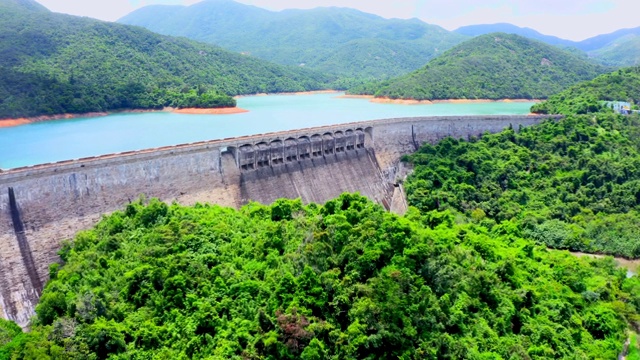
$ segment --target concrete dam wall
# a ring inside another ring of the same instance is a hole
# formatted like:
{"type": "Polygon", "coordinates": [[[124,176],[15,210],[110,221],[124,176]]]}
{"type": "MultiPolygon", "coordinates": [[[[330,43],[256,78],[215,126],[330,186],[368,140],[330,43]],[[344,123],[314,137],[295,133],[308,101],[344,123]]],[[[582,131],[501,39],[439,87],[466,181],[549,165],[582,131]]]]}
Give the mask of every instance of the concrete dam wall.
{"type": "Polygon", "coordinates": [[[59,260],[57,253],[63,240],[72,238],[78,231],[93,226],[103,215],[122,208],[142,194],[187,205],[203,201],[237,208],[251,200],[269,204],[280,197],[300,198],[305,202],[324,202],[344,192],[359,192],[389,209],[404,204],[401,188],[394,186],[399,174],[400,156],[413,152],[424,142],[434,143],[447,136],[466,138],[499,131],[510,126],[517,128],[538,123],[549,117],[529,116],[460,116],[377,120],[203,142],[75,160],[15,169],[0,173],[0,315],[26,327],[48,276],[48,265],[59,260]]]}

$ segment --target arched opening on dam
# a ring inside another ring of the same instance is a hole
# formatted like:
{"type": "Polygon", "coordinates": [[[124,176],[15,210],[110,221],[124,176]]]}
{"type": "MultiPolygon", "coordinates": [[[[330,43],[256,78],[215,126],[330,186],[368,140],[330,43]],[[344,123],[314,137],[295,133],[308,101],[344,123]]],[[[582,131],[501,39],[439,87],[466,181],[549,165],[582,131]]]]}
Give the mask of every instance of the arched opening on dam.
{"type": "Polygon", "coordinates": [[[307,136],[303,136],[298,138],[298,155],[300,160],[307,159],[311,158],[312,149],[311,145],[311,141],[309,137],[307,136]]]}
{"type": "Polygon", "coordinates": [[[255,153],[254,146],[249,144],[241,145],[238,155],[238,164],[242,170],[253,170],[255,167],[255,153]]]}
{"type": "Polygon", "coordinates": [[[317,157],[321,157],[323,154],[323,143],[322,136],[318,134],[315,134],[310,137],[312,153],[312,157],[316,158],[317,157]]]}
{"type": "Polygon", "coordinates": [[[298,154],[299,146],[297,141],[293,138],[289,138],[284,141],[284,157],[286,162],[288,163],[296,161],[298,161],[298,154]]]}
{"type": "Polygon", "coordinates": [[[255,145],[256,153],[256,168],[261,168],[270,166],[271,154],[271,149],[270,145],[265,142],[262,142],[255,145]]]}
{"type": "Polygon", "coordinates": [[[355,131],[350,129],[345,131],[345,146],[347,151],[355,150],[357,141],[355,131]]]}
{"type": "Polygon", "coordinates": [[[335,139],[332,133],[324,133],[322,137],[322,148],[324,151],[324,155],[330,155],[334,154],[335,150],[335,139]]]}
{"type": "Polygon", "coordinates": [[[273,140],[270,145],[271,159],[270,164],[271,166],[280,164],[284,163],[284,151],[283,142],[280,140],[273,140]]]}
{"type": "Polygon", "coordinates": [[[346,151],[346,139],[343,132],[341,131],[336,131],[334,134],[334,139],[335,153],[342,153],[346,151]]]}

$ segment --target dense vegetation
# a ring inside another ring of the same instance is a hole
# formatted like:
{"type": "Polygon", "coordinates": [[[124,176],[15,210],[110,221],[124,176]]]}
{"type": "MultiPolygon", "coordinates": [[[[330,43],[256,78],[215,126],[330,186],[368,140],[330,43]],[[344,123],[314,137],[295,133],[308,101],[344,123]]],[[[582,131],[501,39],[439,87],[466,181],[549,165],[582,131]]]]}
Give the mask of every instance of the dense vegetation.
{"type": "Polygon", "coordinates": [[[585,55],[588,53],[595,57],[597,61],[606,65],[619,66],[630,66],[638,64],[638,47],[634,48],[632,43],[627,41],[637,39],[640,35],[640,27],[625,29],[621,29],[611,33],[598,35],[578,42],[542,34],[532,28],[520,27],[506,23],[498,23],[496,24],[485,24],[465,26],[455,30],[454,32],[464,35],[471,36],[478,36],[496,32],[500,32],[518,35],[537,40],[566,49],[572,48],[580,51],[585,55]],[[603,55],[611,51],[616,55],[606,56],[603,55]],[[629,54],[625,54],[628,50],[629,54]]]}
{"type": "Polygon", "coordinates": [[[590,81],[580,83],[558,94],[551,96],[547,101],[534,105],[530,111],[542,114],[584,114],[605,111],[606,103],[603,101],[618,101],[629,102],[633,104],[640,104],[640,67],[633,67],[618,70],[612,73],[602,75],[590,81]]]}
{"type": "Polygon", "coordinates": [[[405,217],[397,217],[359,195],[346,194],[323,205],[302,206],[298,200],[280,200],[270,207],[253,203],[237,211],[204,204],[189,208],[152,201],[147,207],[136,202],[102,220],[95,229],[82,233],[61,251],[65,266],[51,266],[51,278],[37,308],[36,323],[29,334],[15,334],[15,328],[0,322],[0,358],[54,358],[261,359],[397,359],[546,359],[551,358],[614,359],[621,350],[628,321],[637,321],[640,302],[640,279],[626,277],[611,259],[598,261],[575,258],[566,253],[549,251],[523,238],[517,228],[509,224],[487,227],[481,222],[458,224],[449,212],[411,212],[405,217]]]}
{"type": "Polygon", "coordinates": [[[640,65],[640,30],[638,34],[634,34],[622,37],[602,48],[590,53],[590,55],[600,63],[611,66],[636,66],[640,65]]]}
{"type": "Polygon", "coordinates": [[[512,129],[469,142],[447,139],[436,146],[426,145],[408,159],[415,164],[415,173],[406,180],[409,202],[423,211],[450,209],[474,218],[483,219],[491,224],[500,224],[518,229],[519,234],[554,248],[622,256],[629,258],[640,258],[640,130],[640,118],[636,116],[623,116],[610,113],[602,113],[595,115],[570,116],[558,122],[550,120],[540,125],[516,132],[512,129]]]}
{"type": "Polygon", "coordinates": [[[603,72],[603,68],[590,62],[584,58],[546,44],[519,36],[500,33],[495,33],[474,38],[457,46],[431,61],[422,69],[398,78],[352,88],[349,92],[356,94],[366,94],[395,99],[412,99],[423,100],[446,99],[533,99],[546,98],[578,82],[592,79],[603,72]]]}
{"type": "MultiPolygon", "coordinates": [[[[279,200],[270,206],[251,203],[239,210],[199,204],[192,207],[141,200],[104,218],[95,228],[81,233],[60,250],[62,264],[50,265],[50,280],[42,294],[30,332],[24,333],[13,323],[0,319],[0,359],[501,359],[616,359],[628,337],[627,329],[640,321],[640,277],[630,277],[610,258],[599,260],[576,257],[549,247],[640,258],[640,116],[618,116],[599,106],[594,114],[570,116],[516,132],[512,129],[468,141],[445,139],[437,145],[425,145],[408,158],[415,170],[405,183],[411,208],[403,218],[356,194],[345,194],[322,205],[302,205],[300,200],[279,200]]],[[[34,22],[15,29],[13,48],[0,37],[3,76],[0,82],[0,107],[16,101],[10,90],[26,82],[31,101],[49,104],[72,106],[123,93],[124,99],[156,106],[159,98],[196,106],[222,102],[253,82],[210,58],[230,60],[237,67],[260,65],[267,74],[295,74],[276,81],[314,81],[298,73],[187,41],[162,37],[127,27],[50,14],[28,0],[0,0],[0,21],[6,11],[22,15],[27,5],[34,22]],[[32,45],[32,26],[42,26],[50,31],[32,45]],[[107,75],[116,73],[123,77],[124,87],[107,75]],[[68,38],[68,47],[47,40],[68,38]],[[89,68],[101,62],[107,70],[89,68]]],[[[513,53],[522,55],[515,66],[557,81],[577,78],[598,69],[582,63],[571,76],[547,71],[556,67],[577,66],[571,55],[557,53],[518,37],[494,34],[468,54],[467,63],[482,69],[513,53]],[[521,59],[538,57],[540,69],[521,59]],[[480,56],[482,45],[490,50],[480,56]]],[[[603,93],[636,100],[638,69],[625,69],[573,88],[554,104],[570,113],[580,112],[570,105],[572,97],[601,99],[603,93]]],[[[632,333],[629,359],[638,358],[637,336],[632,333]]],[[[505,83],[487,84],[484,91],[506,91],[505,83]]],[[[522,85],[528,95],[534,93],[534,84],[522,85]]]]}
{"type": "Polygon", "coordinates": [[[635,332],[631,335],[630,342],[628,352],[628,354],[626,358],[626,360],[640,360],[640,349],[638,340],[638,336],[635,332]]]}
{"type": "Polygon", "coordinates": [[[320,8],[308,10],[289,10],[274,12],[228,0],[208,0],[189,6],[150,6],[139,9],[119,20],[122,23],[142,26],[162,34],[181,36],[218,45],[231,50],[248,53],[254,56],[281,64],[301,66],[333,74],[341,78],[335,85],[342,86],[367,79],[382,79],[401,75],[417,69],[430,59],[466,39],[466,37],[417,20],[384,19],[377,16],[346,8],[320,8]]]}
{"type": "Polygon", "coordinates": [[[573,41],[560,38],[555,36],[545,35],[533,29],[526,27],[521,27],[507,23],[498,23],[494,24],[480,24],[463,26],[453,31],[460,34],[474,37],[498,32],[519,35],[527,38],[536,40],[563,48],[570,47],[579,47],[579,43],[573,41]]]}
{"type": "Polygon", "coordinates": [[[0,110],[0,118],[69,113],[78,113],[132,108],[193,107],[214,107],[235,106],[235,101],[229,95],[256,93],[311,90],[321,88],[326,80],[323,76],[302,69],[288,68],[226,51],[213,46],[160,35],[135,27],[52,13],[30,0],[0,0],[0,110]]]}

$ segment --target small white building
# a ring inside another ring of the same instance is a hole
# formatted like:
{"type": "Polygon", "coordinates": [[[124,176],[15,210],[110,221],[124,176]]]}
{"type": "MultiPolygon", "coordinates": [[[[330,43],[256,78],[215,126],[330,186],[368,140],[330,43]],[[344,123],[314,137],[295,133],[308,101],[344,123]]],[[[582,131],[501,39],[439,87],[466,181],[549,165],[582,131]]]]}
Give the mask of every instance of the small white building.
{"type": "Polygon", "coordinates": [[[608,102],[605,103],[607,107],[612,109],[617,113],[623,114],[627,114],[627,115],[631,113],[631,103],[627,102],[623,102],[617,101],[613,102],[612,101],[608,102]]]}

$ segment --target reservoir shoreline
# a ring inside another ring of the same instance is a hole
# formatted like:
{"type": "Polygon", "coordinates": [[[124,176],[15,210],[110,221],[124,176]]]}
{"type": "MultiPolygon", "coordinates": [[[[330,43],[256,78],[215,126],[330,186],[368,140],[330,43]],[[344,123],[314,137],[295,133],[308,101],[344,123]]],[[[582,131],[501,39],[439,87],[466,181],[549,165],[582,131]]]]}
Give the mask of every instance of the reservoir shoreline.
{"type": "Polygon", "coordinates": [[[520,103],[525,102],[529,103],[532,102],[537,103],[543,101],[539,99],[447,99],[427,100],[405,99],[393,99],[386,97],[376,97],[372,95],[352,95],[346,94],[337,97],[337,98],[352,99],[367,99],[374,103],[389,104],[412,105],[450,104],[463,104],[486,103],[520,103]]]}
{"type": "MultiPolygon", "coordinates": [[[[168,107],[163,109],[134,109],[117,111],[101,112],[94,112],[74,114],[66,114],[44,115],[39,116],[10,118],[0,119],[0,128],[12,127],[34,123],[59,120],[65,120],[77,118],[89,118],[102,117],[116,114],[139,113],[171,112],[181,114],[218,115],[236,114],[249,112],[248,110],[235,107],[233,108],[187,108],[177,109],[168,107]]],[[[259,96],[286,95],[306,95],[329,94],[337,94],[345,92],[338,90],[316,90],[314,91],[271,93],[248,94],[234,96],[234,99],[259,96]]]]}
{"type": "MultiPolygon", "coordinates": [[[[325,93],[303,96],[261,96],[245,97],[237,100],[237,108],[246,109],[248,113],[213,116],[201,114],[202,110],[196,110],[197,114],[188,114],[165,111],[144,111],[132,114],[113,113],[108,116],[61,121],[43,121],[33,126],[13,126],[0,128],[0,168],[7,169],[44,163],[48,163],[151,148],[257,134],[337,124],[396,118],[442,116],[471,116],[528,115],[531,103],[444,104],[424,106],[382,105],[360,100],[336,99],[337,94],[325,93]]],[[[236,109],[223,111],[240,111],[236,109]]]]}
{"type": "MultiPolygon", "coordinates": [[[[218,115],[236,114],[249,112],[249,110],[236,107],[218,108],[183,108],[179,109],[167,107],[162,109],[134,109],[115,111],[72,114],[40,115],[42,116],[8,118],[0,119],[0,128],[12,127],[34,123],[81,118],[89,118],[102,117],[117,114],[140,113],[149,113],[170,112],[179,114],[218,115]]],[[[378,98],[371,95],[354,95],[342,94],[334,97],[338,99],[368,99],[371,103],[388,104],[411,105],[454,104],[502,103],[541,102],[537,99],[458,99],[428,100],[378,98]]],[[[235,96],[234,99],[250,97],[257,97],[278,95],[287,96],[297,96],[327,94],[341,94],[345,91],[333,90],[317,90],[315,91],[310,91],[283,93],[265,93],[242,95],[235,96]]]]}
{"type": "Polygon", "coordinates": [[[60,120],[65,120],[79,118],[88,118],[103,117],[116,114],[143,113],[149,113],[170,112],[180,114],[196,114],[219,115],[235,114],[248,112],[248,110],[235,107],[219,108],[181,108],[179,109],[167,107],[162,109],[134,109],[118,111],[104,112],[96,112],[73,114],[44,115],[31,117],[12,118],[0,119],[0,128],[12,127],[17,126],[40,122],[44,122],[60,120]]]}

